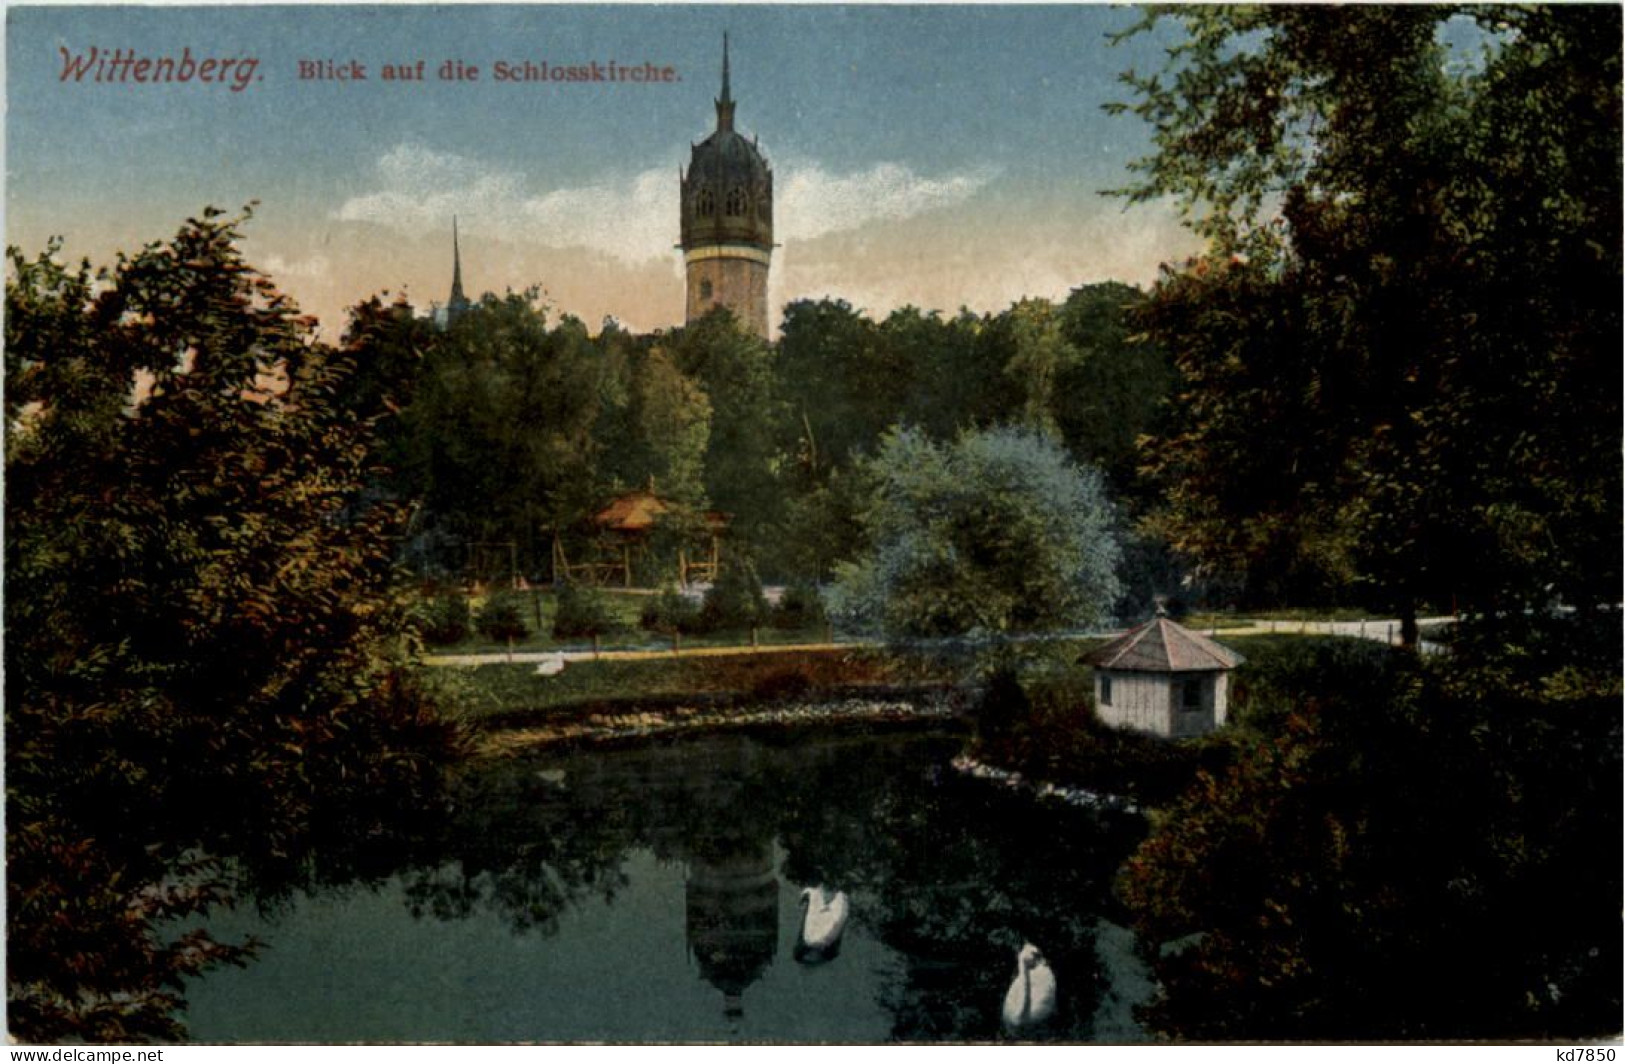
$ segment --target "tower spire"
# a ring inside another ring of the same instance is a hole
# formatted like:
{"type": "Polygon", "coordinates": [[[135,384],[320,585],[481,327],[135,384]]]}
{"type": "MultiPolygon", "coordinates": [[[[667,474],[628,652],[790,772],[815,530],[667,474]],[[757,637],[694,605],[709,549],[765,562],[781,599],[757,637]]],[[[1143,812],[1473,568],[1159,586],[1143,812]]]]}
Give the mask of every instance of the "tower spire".
{"type": "Polygon", "coordinates": [[[453,241],[454,263],[451,291],[445,309],[445,323],[448,324],[469,309],[470,304],[464,293],[462,282],[460,256],[460,248],[457,219],[454,214],[453,223],[453,241]]]}
{"type": "Polygon", "coordinates": [[[454,251],[454,270],[451,293],[447,304],[461,310],[467,303],[462,285],[457,217],[454,215],[453,221],[454,251]]]}
{"type": "Polygon", "coordinates": [[[718,130],[732,130],[735,103],[731,96],[730,85],[728,34],[724,31],[723,39],[722,82],[721,97],[715,101],[717,114],[718,130]]]}

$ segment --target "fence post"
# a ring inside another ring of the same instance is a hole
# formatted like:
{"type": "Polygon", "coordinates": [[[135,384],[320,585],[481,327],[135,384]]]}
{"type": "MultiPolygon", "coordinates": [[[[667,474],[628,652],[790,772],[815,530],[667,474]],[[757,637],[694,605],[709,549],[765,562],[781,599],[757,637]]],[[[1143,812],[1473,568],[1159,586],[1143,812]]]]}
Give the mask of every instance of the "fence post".
{"type": "Polygon", "coordinates": [[[1393,643],[1394,627],[1391,621],[1387,626],[1387,644],[1391,646],[1393,643]]]}
{"type": "Polygon", "coordinates": [[[758,628],[756,625],[752,625],[750,630],[751,646],[753,650],[754,650],[759,648],[758,637],[758,628]]]}
{"type": "Polygon", "coordinates": [[[600,634],[595,631],[592,635],[593,653],[595,661],[600,659],[600,634]]]}
{"type": "Polygon", "coordinates": [[[1360,639],[1366,639],[1366,619],[1362,618],[1360,622],[1360,639]]]}
{"type": "Polygon", "coordinates": [[[673,633],[673,651],[674,655],[680,654],[681,650],[681,631],[674,628],[673,633]]]}
{"type": "Polygon", "coordinates": [[[514,645],[513,636],[510,634],[507,639],[507,663],[511,665],[513,663],[514,645]]]}

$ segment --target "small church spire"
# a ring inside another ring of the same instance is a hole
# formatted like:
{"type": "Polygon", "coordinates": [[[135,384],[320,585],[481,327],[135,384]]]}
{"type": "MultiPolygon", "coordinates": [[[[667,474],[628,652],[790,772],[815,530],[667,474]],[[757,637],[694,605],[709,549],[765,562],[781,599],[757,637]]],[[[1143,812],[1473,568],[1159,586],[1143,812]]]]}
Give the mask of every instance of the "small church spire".
{"type": "Polygon", "coordinates": [[[722,89],[720,98],[715,101],[717,114],[717,126],[719,131],[725,130],[732,131],[735,105],[731,96],[730,85],[728,35],[725,31],[723,38],[722,89]]]}
{"type": "Polygon", "coordinates": [[[449,305],[460,307],[468,302],[463,292],[460,262],[460,251],[457,219],[454,214],[453,223],[454,251],[454,272],[451,292],[449,300],[449,305]]]}

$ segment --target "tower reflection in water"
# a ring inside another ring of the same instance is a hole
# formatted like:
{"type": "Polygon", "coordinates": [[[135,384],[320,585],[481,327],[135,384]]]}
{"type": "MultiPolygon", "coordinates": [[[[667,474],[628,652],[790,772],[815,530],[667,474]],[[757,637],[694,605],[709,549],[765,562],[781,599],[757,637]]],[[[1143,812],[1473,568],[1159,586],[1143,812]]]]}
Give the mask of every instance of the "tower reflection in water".
{"type": "Polygon", "coordinates": [[[690,854],[685,889],[687,946],[702,977],[723,995],[725,1015],[734,1020],[743,1016],[743,992],[763,976],[775,958],[778,943],[779,887],[771,841],[715,837],[701,840],[690,854]]]}

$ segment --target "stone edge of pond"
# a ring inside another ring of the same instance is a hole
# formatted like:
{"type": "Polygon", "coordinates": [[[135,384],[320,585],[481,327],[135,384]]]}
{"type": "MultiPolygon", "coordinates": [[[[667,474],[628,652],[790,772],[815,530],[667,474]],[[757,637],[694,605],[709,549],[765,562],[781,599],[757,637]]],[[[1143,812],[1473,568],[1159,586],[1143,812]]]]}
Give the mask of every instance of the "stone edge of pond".
{"type": "Polygon", "coordinates": [[[679,703],[652,707],[608,709],[546,724],[512,724],[484,729],[476,740],[475,758],[507,757],[549,748],[645,741],[687,734],[742,730],[773,731],[814,726],[902,726],[951,723],[963,715],[955,700],[943,693],[905,697],[852,696],[780,703],[744,710],[732,703],[679,703]]]}
{"type": "Polygon", "coordinates": [[[999,767],[962,754],[952,759],[951,766],[962,775],[1008,789],[1028,794],[1041,800],[1060,802],[1074,807],[1106,812],[1141,815],[1143,811],[1139,803],[1130,798],[1080,787],[1071,787],[1029,778],[1019,771],[999,767]]]}

